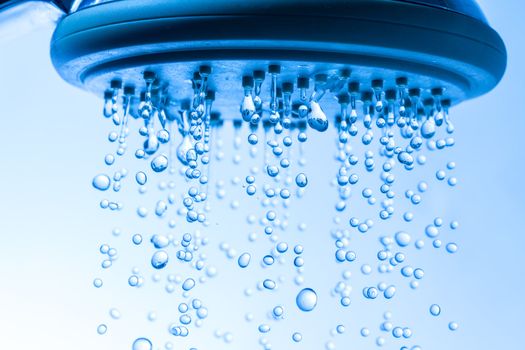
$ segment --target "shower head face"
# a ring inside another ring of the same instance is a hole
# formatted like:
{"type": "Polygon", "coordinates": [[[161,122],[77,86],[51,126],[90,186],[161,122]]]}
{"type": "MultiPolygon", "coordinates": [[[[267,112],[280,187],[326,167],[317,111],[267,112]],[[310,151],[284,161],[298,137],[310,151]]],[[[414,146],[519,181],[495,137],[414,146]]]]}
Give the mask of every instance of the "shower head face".
{"type": "MultiPolygon", "coordinates": [[[[279,82],[296,82],[299,77],[311,77],[310,89],[314,88],[313,76],[322,73],[328,76],[326,89],[337,95],[348,92],[347,82],[360,82],[360,92],[373,90],[372,80],[383,80],[383,91],[399,88],[399,78],[406,82],[404,88],[421,88],[421,99],[430,98],[437,89],[453,104],[478,96],[492,89],[502,77],[506,64],[506,51],[501,38],[489,27],[475,2],[430,0],[402,1],[398,0],[336,1],[293,0],[247,1],[216,0],[186,1],[161,0],[157,1],[128,0],[110,2],[82,3],[78,11],[66,17],[58,26],[52,41],[51,50],[53,62],[58,72],[66,81],[101,96],[115,78],[141,92],[146,86],[143,76],[145,71],[155,72],[157,84],[177,109],[193,96],[192,78],[202,65],[212,67],[207,86],[217,92],[214,107],[224,118],[237,118],[239,113],[238,106],[231,103],[243,95],[242,77],[259,70],[267,71],[269,64],[280,65],[279,82]]],[[[327,111],[340,109],[335,98],[326,105],[327,111]]]]}

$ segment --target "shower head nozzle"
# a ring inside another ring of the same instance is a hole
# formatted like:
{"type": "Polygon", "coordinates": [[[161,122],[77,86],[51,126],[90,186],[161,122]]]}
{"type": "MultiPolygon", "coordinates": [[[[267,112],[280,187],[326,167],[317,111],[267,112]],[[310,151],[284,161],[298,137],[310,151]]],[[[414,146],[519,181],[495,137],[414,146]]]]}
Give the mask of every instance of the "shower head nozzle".
{"type": "MultiPolygon", "coordinates": [[[[500,81],[506,66],[506,51],[501,37],[488,25],[475,1],[407,0],[356,0],[352,1],[278,0],[237,1],[227,0],[161,0],[155,1],[128,0],[110,2],[84,7],[64,18],[57,28],[51,44],[52,60],[58,72],[66,81],[102,96],[114,79],[143,92],[146,88],[144,72],[155,73],[156,88],[161,89],[171,104],[180,104],[195,94],[194,74],[205,76],[207,87],[218,93],[213,108],[227,118],[239,117],[238,106],[232,106],[231,100],[243,95],[243,77],[254,77],[254,90],[260,90],[261,84],[272,84],[273,76],[277,79],[275,94],[283,82],[292,83],[300,91],[299,81],[306,78],[314,84],[315,74],[325,74],[327,81],[324,89],[337,95],[349,91],[348,81],[358,82],[361,92],[373,90],[378,99],[389,89],[421,89],[421,98],[447,99],[453,104],[487,93],[500,81]],[[199,72],[199,67],[209,67],[208,73],[199,72]]],[[[339,110],[337,101],[324,108],[339,110]]]]}

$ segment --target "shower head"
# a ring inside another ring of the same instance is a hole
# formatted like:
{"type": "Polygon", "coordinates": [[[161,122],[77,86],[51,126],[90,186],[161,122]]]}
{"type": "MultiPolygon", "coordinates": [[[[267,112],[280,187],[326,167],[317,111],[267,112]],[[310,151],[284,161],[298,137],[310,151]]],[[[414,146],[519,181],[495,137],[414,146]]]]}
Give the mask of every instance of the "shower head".
{"type": "Polygon", "coordinates": [[[256,89],[263,101],[270,101],[267,109],[272,110],[272,93],[274,109],[278,109],[279,98],[298,91],[317,90],[318,96],[328,92],[339,98],[325,99],[323,109],[328,113],[339,114],[341,102],[352,96],[359,102],[394,99],[398,105],[410,100],[409,96],[417,96],[421,102],[414,110],[425,107],[423,101],[431,99],[435,102],[451,105],[482,95],[495,87],[503,75],[506,65],[506,50],[501,38],[490,26],[474,1],[438,0],[286,0],[233,1],[229,0],[127,0],[123,1],[86,1],[60,22],[53,36],[51,47],[52,61],[58,72],[67,82],[101,96],[110,95],[113,88],[127,87],[128,92],[145,92],[149,73],[153,91],[160,91],[166,102],[166,114],[189,104],[195,93],[195,78],[206,81],[206,89],[215,92],[214,110],[227,120],[240,118],[238,101],[247,89],[256,89]],[[274,87],[260,91],[263,82],[274,87]]]}

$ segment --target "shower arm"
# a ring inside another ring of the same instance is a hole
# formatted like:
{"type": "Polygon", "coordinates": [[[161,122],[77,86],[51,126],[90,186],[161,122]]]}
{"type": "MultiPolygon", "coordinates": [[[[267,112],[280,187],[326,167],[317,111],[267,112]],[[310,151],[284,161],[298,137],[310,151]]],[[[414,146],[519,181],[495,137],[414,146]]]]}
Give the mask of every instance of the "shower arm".
{"type": "Polygon", "coordinates": [[[0,0],[0,44],[23,35],[24,34],[45,26],[51,26],[54,28],[61,18],[70,13],[72,7],[76,1],[70,0],[0,0]]]}

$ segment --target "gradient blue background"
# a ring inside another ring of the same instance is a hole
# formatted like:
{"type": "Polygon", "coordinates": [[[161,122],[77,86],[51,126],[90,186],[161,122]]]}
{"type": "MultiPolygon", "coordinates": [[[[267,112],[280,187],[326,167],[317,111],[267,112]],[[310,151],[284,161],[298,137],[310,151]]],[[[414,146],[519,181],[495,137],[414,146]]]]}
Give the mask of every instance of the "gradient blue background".
{"type": "MultiPolygon", "coordinates": [[[[4,349],[128,349],[130,339],[144,333],[155,335],[160,325],[144,325],[124,319],[111,326],[107,316],[111,294],[127,295],[119,308],[124,313],[134,305],[141,310],[141,295],[127,297],[128,289],[115,287],[105,294],[93,292],[91,282],[99,270],[100,257],[96,250],[101,241],[112,241],[111,228],[126,220],[126,216],[104,213],[96,206],[101,196],[90,188],[91,177],[102,168],[102,156],[110,150],[105,140],[109,125],[100,117],[101,100],[64,83],[53,70],[49,57],[49,42],[53,28],[45,28],[3,44],[0,48],[0,114],[3,146],[0,177],[0,340],[4,349]],[[96,324],[107,321],[111,331],[103,338],[95,334],[96,324]]],[[[428,256],[427,271],[436,271],[436,275],[428,278],[428,286],[415,294],[425,306],[433,296],[439,296],[450,312],[443,316],[460,322],[460,330],[452,336],[424,320],[417,321],[427,326],[417,335],[424,349],[520,349],[524,347],[521,335],[525,305],[523,298],[525,267],[521,261],[525,232],[523,221],[525,188],[522,178],[525,170],[523,136],[525,125],[521,104],[525,77],[525,46],[523,42],[525,3],[519,0],[493,1],[484,0],[480,3],[491,23],[505,40],[509,56],[507,73],[498,87],[486,96],[467,102],[453,110],[457,144],[452,154],[458,165],[457,175],[461,181],[453,195],[442,198],[437,193],[433,203],[446,205],[447,216],[460,219],[461,229],[456,235],[460,250],[453,260],[428,256]]],[[[336,193],[317,192],[326,203],[325,209],[312,191],[298,206],[304,212],[318,211],[321,218],[330,218],[336,193]]],[[[375,326],[376,316],[355,312],[349,318],[347,329],[355,341],[361,341],[355,334],[361,325],[375,326]]],[[[241,342],[228,347],[214,339],[203,338],[202,349],[241,348],[243,336],[240,325],[235,338],[241,342]]],[[[342,316],[323,313],[327,326],[321,329],[320,344],[329,338],[327,329],[338,324],[333,318],[342,316]]],[[[336,166],[328,160],[329,172],[309,172],[311,181],[328,181],[336,166]]],[[[312,223],[309,233],[326,236],[326,251],[331,252],[326,228],[312,223]]],[[[312,142],[327,148],[326,159],[332,156],[333,143],[317,137],[312,142]]],[[[351,348],[338,340],[338,348],[375,349],[372,341],[351,348]]],[[[307,156],[310,164],[323,161],[323,155],[310,152],[307,156]]],[[[215,215],[230,215],[228,209],[215,208],[215,215]]],[[[130,231],[124,228],[127,236],[118,238],[123,250],[130,231]]],[[[221,321],[210,319],[211,329],[221,321]]],[[[123,276],[130,272],[131,262],[123,271],[123,276]]],[[[318,320],[303,318],[305,325],[318,320]]],[[[413,312],[401,309],[394,315],[413,312]]],[[[158,295],[152,290],[144,298],[158,295]]],[[[392,342],[384,348],[395,348],[392,342]]]]}

